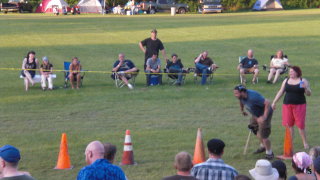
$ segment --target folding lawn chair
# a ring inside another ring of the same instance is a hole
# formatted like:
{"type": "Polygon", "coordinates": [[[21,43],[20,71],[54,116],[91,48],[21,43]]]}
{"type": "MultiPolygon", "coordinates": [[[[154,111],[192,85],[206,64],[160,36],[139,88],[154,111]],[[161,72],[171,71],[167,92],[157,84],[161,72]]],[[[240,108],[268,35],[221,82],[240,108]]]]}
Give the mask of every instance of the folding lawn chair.
{"type": "MultiPolygon", "coordinates": [[[[69,81],[70,81],[69,77],[70,71],[69,67],[70,67],[71,62],[66,62],[65,60],[64,65],[64,88],[67,88],[68,86],[69,81]]],[[[81,70],[80,74],[81,73],[80,87],[82,87],[83,80],[85,75],[85,70],[81,70]]],[[[76,82],[76,79],[75,80],[76,82]]]]}

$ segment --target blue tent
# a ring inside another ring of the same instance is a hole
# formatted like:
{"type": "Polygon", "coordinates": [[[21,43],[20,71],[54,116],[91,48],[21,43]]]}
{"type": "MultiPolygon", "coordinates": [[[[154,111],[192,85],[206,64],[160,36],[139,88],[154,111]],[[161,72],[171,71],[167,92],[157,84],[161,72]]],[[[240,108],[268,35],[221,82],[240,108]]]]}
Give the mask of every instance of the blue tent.
{"type": "Polygon", "coordinates": [[[280,0],[257,0],[253,7],[253,10],[261,11],[262,10],[282,10],[283,8],[281,3],[280,0]]]}

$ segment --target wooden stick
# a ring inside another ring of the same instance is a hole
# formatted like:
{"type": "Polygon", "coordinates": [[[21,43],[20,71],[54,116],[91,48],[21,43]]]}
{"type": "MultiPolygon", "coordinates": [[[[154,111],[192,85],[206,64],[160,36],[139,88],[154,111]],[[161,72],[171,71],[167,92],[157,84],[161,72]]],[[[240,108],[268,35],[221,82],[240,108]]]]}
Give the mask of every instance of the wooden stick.
{"type": "Polygon", "coordinates": [[[243,155],[246,155],[248,146],[249,145],[250,137],[252,133],[252,131],[250,130],[247,138],[246,143],[244,148],[243,155]]]}

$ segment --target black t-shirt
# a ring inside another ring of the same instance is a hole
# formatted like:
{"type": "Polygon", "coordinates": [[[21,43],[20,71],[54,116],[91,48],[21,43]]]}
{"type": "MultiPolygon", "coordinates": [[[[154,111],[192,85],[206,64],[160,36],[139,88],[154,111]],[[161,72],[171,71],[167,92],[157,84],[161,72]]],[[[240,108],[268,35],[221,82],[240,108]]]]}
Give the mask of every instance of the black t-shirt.
{"type": "Polygon", "coordinates": [[[210,57],[207,57],[204,59],[201,58],[199,62],[199,63],[207,66],[210,66],[215,63],[213,61],[210,57]]]}
{"type": "Polygon", "coordinates": [[[165,66],[169,69],[171,68],[174,69],[182,69],[183,68],[183,64],[182,64],[180,59],[179,59],[174,63],[171,61],[169,61],[167,62],[167,66],[165,66]]]}
{"type": "Polygon", "coordinates": [[[148,38],[146,39],[142,41],[141,40],[142,45],[146,47],[145,59],[145,63],[148,58],[152,57],[152,56],[154,52],[158,54],[157,55],[159,54],[159,50],[163,50],[164,48],[163,44],[162,44],[161,40],[158,39],[154,40],[150,39],[152,38],[148,38]]]}
{"type": "Polygon", "coordinates": [[[43,64],[41,64],[40,68],[42,68],[43,72],[50,72],[50,71],[53,66],[51,63],[48,63],[46,66],[43,62],[43,64]]]}
{"type": "Polygon", "coordinates": [[[163,180],[198,180],[198,179],[192,176],[187,176],[176,175],[172,176],[169,176],[162,179],[163,180]]]}
{"type": "Polygon", "coordinates": [[[240,63],[242,64],[242,68],[252,68],[253,66],[258,64],[258,62],[255,58],[249,59],[248,57],[244,57],[246,58],[242,59],[240,63]]]}
{"type": "Polygon", "coordinates": [[[300,84],[294,85],[288,84],[288,80],[287,78],[284,91],[286,92],[284,99],[283,105],[284,104],[304,104],[306,103],[306,99],[304,94],[305,90],[304,88],[300,88],[300,84]]]}

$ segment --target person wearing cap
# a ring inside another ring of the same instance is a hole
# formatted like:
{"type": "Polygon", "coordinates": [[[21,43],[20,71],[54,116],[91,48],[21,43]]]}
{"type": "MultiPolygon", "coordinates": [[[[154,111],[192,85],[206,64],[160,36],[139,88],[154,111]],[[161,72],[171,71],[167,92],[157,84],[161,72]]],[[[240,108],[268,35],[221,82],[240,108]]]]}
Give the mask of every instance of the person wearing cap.
{"type": "Polygon", "coordinates": [[[164,48],[163,44],[160,39],[157,38],[157,30],[155,29],[154,28],[151,32],[151,37],[145,39],[140,42],[139,41],[139,46],[141,50],[145,55],[144,68],[145,71],[147,67],[147,60],[153,56],[153,53],[157,53],[155,54],[159,55],[159,50],[161,51],[164,59],[167,59],[166,52],[164,48]]]}
{"type": "Polygon", "coordinates": [[[253,90],[246,89],[243,85],[239,85],[234,88],[234,96],[239,99],[240,105],[240,110],[242,115],[246,116],[249,114],[244,110],[244,106],[251,114],[250,125],[249,123],[248,128],[256,135],[260,142],[260,147],[254,152],[255,154],[259,153],[266,152],[265,158],[269,160],[273,159],[274,155],[271,148],[271,142],[269,139],[271,132],[271,121],[273,113],[273,109],[271,108],[270,101],[266,99],[259,93],[253,90]]]}
{"type": "Polygon", "coordinates": [[[256,162],[255,167],[254,169],[249,170],[250,175],[256,180],[278,180],[279,176],[278,172],[274,167],[273,169],[271,164],[268,160],[262,159],[261,159],[256,162]]]}
{"type": "Polygon", "coordinates": [[[19,161],[21,158],[19,150],[13,146],[9,145],[6,145],[0,148],[0,179],[3,180],[34,180],[34,178],[30,176],[31,175],[27,172],[18,171],[18,165],[19,161]]]}
{"type": "Polygon", "coordinates": [[[310,167],[312,164],[313,163],[311,158],[307,153],[303,152],[298,152],[294,154],[292,160],[292,167],[295,173],[295,175],[290,177],[288,180],[316,180],[315,176],[310,174],[310,167]]]}
{"type": "Polygon", "coordinates": [[[277,169],[279,175],[279,179],[277,180],[286,180],[287,178],[287,170],[286,165],[283,161],[279,160],[274,161],[272,163],[272,167],[276,169],[277,169]]]}
{"type": "Polygon", "coordinates": [[[223,155],[224,151],[225,144],[222,140],[218,139],[212,139],[208,141],[207,146],[209,155],[209,159],[205,162],[198,164],[193,167],[190,174],[200,180],[234,180],[238,173],[236,169],[229,165],[225,164],[223,160],[221,159],[223,155]]]}
{"type": "Polygon", "coordinates": [[[181,61],[181,59],[178,59],[178,55],[174,53],[170,56],[172,57],[172,61],[171,61],[167,59],[166,62],[167,63],[166,68],[168,71],[168,73],[178,73],[173,75],[177,75],[177,80],[175,84],[180,86],[182,82],[183,77],[183,73],[187,73],[186,72],[183,68],[184,67],[181,61]]]}
{"type": "Polygon", "coordinates": [[[207,76],[208,78],[207,74],[211,74],[214,70],[218,68],[218,67],[213,61],[209,56],[208,58],[208,51],[205,51],[201,53],[200,54],[198,57],[197,56],[194,62],[196,67],[197,73],[201,74],[202,78],[201,81],[201,85],[205,85],[206,84],[207,76]]]}
{"type": "Polygon", "coordinates": [[[85,158],[86,162],[88,165],[82,168],[79,172],[77,178],[77,180],[126,180],[125,174],[124,173],[121,168],[111,163],[106,159],[104,157],[105,152],[104,145],[99,141],[91,141],[87,146],[85,152],[85,158]]]}
{"type": "Polygon", "coordinates": [[[192,158],[190,154],[186,152],[179,152],[175,157],[175,159],[174,166],[177,171],[177,175],[171,176],[166,177],[161,180],[196,180],[198,179],[190,175],[191,168],[193,167],[192,160],[192,158]]]}
{"type": "Polygon", "coordinates": [[[319,180],[320,178],[320,157],[317,157],[313,162],[313,171],[315,175],[317,180],[319,180]]]}
{"type": "Polygon", "coordinates": [[[43,90],[46,90],[46,83],[48,80],[48,90],[52,90],[53,88],[53,80],[51,76],[53,71],[53,66],[49,61],[48,57],[46,56],[45,55],[42,59],[42,64],[40,66],[41,82],[41,86],[43,90]]]}

